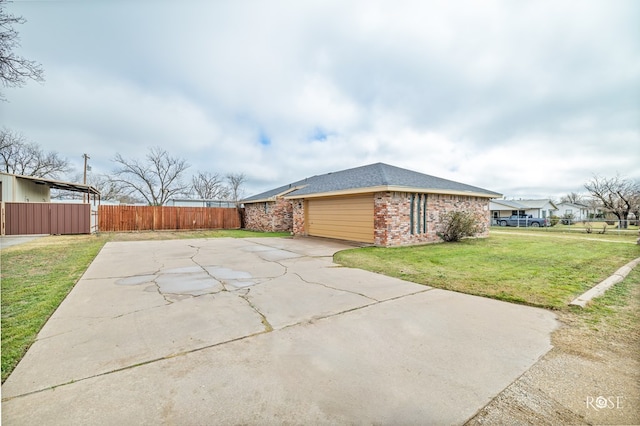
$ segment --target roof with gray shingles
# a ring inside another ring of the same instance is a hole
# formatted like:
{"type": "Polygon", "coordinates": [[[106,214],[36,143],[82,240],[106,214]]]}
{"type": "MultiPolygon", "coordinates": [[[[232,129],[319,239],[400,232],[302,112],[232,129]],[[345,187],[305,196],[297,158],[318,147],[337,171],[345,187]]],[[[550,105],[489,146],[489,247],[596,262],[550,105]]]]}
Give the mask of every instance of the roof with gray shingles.
{"type": "MultiPolygon", "coordinates": [[[[521,200],[492,200],[491,203],[493,204],[497,204],[512,208],[523,209],[539,209],[545,207],[548,203],[554,208],[556,208],[555,204],[551,200],[547,199],[534,199],[536,200],[528,199],[524,200],[520,199],[521,200]]],[[[496,206],[491,206],[492,210],[501,210],[498,208],[493,208],[496,206]]]]}
{"type": "Polygon", "coordinates": [[[368,188],[393,187],[413,188],[425,191],[429,190],[461,192],[466,192],[485,195],[489,197],[498,197],[502,194],[477,187],[456,182],[397,167],[382,163],[373,164],[311,177],[258,194],[243,200],[243,202],[262,201],[283,195],[289,197],[294,197],[317,194],[354,191],[368,188]]]}
{"type": "Polygon", "coordinates": [[[499,199],[501,200],[491,200],[490,208],[493,210],[502,210],[497,206],[502,206],[507,207],[510,209],[525,209],[528,207],[525,205],[520,203],[520,202],[513,200],[505,200],[499,199]]]}
{"type": "Polygon", "coordinates": [[[552,200],[548,199],[530,199],[528,200],[521,200],[521,203],[524,204],[530,208],[544,208],[547,204],[551,204],[551,206],[555,208],[556,207],[552,200]]]}

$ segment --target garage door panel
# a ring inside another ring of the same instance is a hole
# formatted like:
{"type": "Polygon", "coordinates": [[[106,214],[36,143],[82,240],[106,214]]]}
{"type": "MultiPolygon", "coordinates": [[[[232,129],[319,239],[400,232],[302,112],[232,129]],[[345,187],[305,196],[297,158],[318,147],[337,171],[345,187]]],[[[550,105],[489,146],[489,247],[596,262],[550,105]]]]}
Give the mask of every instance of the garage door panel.
{"type": "Polygon", "coordinates": [[[342,220],[338,218],[332,218],[329,220],[322,220],[320,221],[316,220],[315,223],[316,226],[321,226],[326,228],[331,227],[343,227],[347,228],[355,226],[366,228],[371,228],[371,221],[361,220],[358,219],[354,220],[349,218],[345,218],[342,220]]]}
{"type": "Polygon", "coordinates": [[[322,200],[313,200],[319,210],[328,210],[340,208],[341,209],[366,209],[367,205],[360,202],[347,201],[343,204],[337,202],[331,201],[324,204],[322,200]]]}
{"type": "Polygon", "coordinates": [[[314,228],[317,230],[321,230],[326,232],[330,232],[334,230],[337,232],[347,232],[351,231],[356,232],[368,232],[371,228],[365,224],[362,224],[359,226],[346,225],[342,224],[330,226],[322,224],[316,224],[314,228]]]}
{"type": "Polygon", "coordinates": [[[323,199],[309,200],[308,207],[309,235],[318,236],[365,242],[373,242],[374,237],[373,218],[373,195],[369,194],[364,196],[346,197],[340,197],[323,199]]]}
{"type": "Polygon", "coordinates": [[[369,212],[369,210],[365,210],[361,208],[345,206],[341,208],[337,207],[326,208],[320,209],[315,212],[316,215],[340,215],[344,216],[346,214],[351,212],[362,213],[369,212]]]}

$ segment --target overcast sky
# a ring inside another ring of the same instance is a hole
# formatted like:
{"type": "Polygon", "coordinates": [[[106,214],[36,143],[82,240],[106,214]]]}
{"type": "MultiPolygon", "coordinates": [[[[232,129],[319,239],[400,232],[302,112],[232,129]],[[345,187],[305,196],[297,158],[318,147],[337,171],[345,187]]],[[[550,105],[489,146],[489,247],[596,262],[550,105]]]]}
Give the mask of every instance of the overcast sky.
{"type": "Polygon", "coordinates": [[[570,192],[584,192],[583,184],[595,174],[640,179],[640,2],[635,0],[515,1],[377,1],[373,0],[307,1],[17,0],[7,5],[8,12],[25,17],[28,23],[16,26],[23,46],[16,52],[43,65],[46,81],[3,91],[8,102],[0,102],[0,124],[69,159],[81,173],[83,152],[89,154],[94,173],[110,173],[115,154],[142,159],[150,147],[158,146],[192,164],[188,172],[246,173],[246,196],[310,176],[378,162],[382,162],[492,190],[511,198],[554,198],[570,192]]]}

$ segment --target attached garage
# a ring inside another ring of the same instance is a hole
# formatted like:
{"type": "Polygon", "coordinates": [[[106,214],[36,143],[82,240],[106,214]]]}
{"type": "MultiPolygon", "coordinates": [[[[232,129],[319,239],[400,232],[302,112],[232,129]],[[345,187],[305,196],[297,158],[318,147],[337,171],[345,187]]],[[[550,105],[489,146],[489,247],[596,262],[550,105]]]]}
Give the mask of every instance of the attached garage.
{"type": "Polygon", "coordinates": [[[372,193],[366,195],[308,199],[306,208],[308,235],[368,243],[374,243],[374,202],[372,193]]]}

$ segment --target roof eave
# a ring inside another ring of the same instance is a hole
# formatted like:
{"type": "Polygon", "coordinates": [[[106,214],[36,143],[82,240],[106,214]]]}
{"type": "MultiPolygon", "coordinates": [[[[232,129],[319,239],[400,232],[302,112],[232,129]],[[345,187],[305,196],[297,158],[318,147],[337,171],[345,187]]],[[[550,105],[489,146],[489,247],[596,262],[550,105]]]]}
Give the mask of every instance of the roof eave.
{"type": "Polygon", "coordinates": [[[240,203],[245,204],[263,203],[266,202],[275,202],[276,198],[275,195],[274,197],[264,198],[252,200],[240,200],[240,203]]]}
{"type": "Polygon", "coordinates": [[[282,197],[289,198],[285,195],[300,189],[307,185],[303,185],[301,186],[297,186],[289,188],[279,193],[272,196],[253,200],[240,200],[244,204],[261,203],[266,202],[275,202],[277,198],[282,197]]]}
{"type": "Polygon", "coordinates": [[[360,188],[355,188],[343,190],[322,192],[307,194],[292,194],[283,198],[290,199],[315,198],[337,196],[356,195],[361,194],[392,191],[390,192],[406,192],[451,195],[473,196],[492,199],[502,197],[502,194],[473,191],[465,191],[445,189],[424,188],[414,187],[384,185],[380,186],[360,188]]]}

